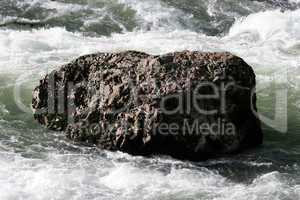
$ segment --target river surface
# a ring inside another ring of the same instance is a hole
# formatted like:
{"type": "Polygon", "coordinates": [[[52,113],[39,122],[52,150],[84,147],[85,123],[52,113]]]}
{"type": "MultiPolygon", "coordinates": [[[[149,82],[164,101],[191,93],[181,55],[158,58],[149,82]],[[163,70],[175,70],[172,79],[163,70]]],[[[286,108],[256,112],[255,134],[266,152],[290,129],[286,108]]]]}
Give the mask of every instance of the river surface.
{"type": "Polygon", "coordinates": [[[300,0],[131,0],[0,0],[0,200],[57,200],[74,199],[87,200],[146,199],[161,200],[165,199],[190,200],[300,200],[300,194],[300,0]],[[265,136],[264,146],[237,155],[203,162],[180,161],[166,156],[156,156],[148,158],[135,157],[119,152],[109,152],[90,147],[76,145],[65,139],[63,133],[46,131],[34,121],[30,111],[31,91],[44,74],[82,55],[95,52],[116,52],[124,50],[136,50],[154,54],[160,54],[188,49],[202,51],[229,51],[241,57],[253,67],[257,75],[258,108],[264,123],[263,127],[265,136]]]}

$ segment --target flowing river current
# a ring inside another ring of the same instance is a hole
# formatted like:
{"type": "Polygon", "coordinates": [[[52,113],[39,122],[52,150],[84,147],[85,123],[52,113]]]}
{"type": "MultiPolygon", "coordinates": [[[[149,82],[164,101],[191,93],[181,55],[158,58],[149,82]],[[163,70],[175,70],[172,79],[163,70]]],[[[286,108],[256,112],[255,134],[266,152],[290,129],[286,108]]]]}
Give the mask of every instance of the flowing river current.
{"type": "Polygon", "coordinates": [[[157,199],[238,200],[300,200],[300,0],[294,0],[60,0],[0,0],[0,200],[4,200],[93,199],[109,200],[122,199],[157,199]],[[264,123],[263,128],[265,136],[264,145],[234,156],[200,162],[179,161],[166,156],[134,157],[124,153],[103,151],[95,148],[76,145],[65,139],[63,133],[47,131],[35,122],[30,112],[31,92],[41,77],[48,72],[82,55],[95,52],[117,52],[123,50],[136,50],[156,54],[185,50],[212,51],[229,51],[241,57],[253,67],[257,75],[258,108],[264,123]]]}

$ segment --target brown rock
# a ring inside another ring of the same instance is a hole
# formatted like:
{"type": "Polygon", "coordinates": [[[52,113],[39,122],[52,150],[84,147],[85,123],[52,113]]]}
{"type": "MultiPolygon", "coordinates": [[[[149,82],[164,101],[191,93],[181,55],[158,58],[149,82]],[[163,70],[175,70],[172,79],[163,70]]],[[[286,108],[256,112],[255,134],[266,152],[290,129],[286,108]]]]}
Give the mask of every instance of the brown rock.
{"type": "Polygon", "coordinates": [[[185,51],[159,56],[154,56],[132,51],[118,53],[101,53],[83,56],[53,72],[40,81],[40,85],[34,90],[32,103],[35,112],[34,117],[42,124],[53,130],[65,131],[67,137],[75,141],[93,144],[101,148],[112,150],[119,150],[136,155],[165,154],[182,159],[199,160],[236,152],[262,143],[262,133],[259,121],[254,114],[256,110],[255,75],[251,67],[241,59],[229,53],[206,53],[185,51]]]}

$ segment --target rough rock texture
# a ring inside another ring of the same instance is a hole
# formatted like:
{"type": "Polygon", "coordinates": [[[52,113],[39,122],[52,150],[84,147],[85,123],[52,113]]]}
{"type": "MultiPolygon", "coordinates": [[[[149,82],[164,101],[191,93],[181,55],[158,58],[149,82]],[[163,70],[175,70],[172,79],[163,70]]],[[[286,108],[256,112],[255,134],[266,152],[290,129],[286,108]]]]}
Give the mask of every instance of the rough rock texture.
{"type": "Polygon", "coordinates": [[[100,53],[83,56],[66,65],[52,72],[40,81],[40,85],[34,90],[32,103],[36,120],[51,130],[64,131],[68,137],[74,141],[97,145],[98,147],[110,150],[119,150],[136,155],[165,154],[181,159],[200,160],[235,152],[261,144],[263,138],[259,120],[253,114],[252,109],[256,112],[255,75],[251,67],[241,59],[229,53],[206,53],[185,51],[158,56],[132,51],[119,53],[100,53]],[[206,95],[205,99],[202,95],[206,95]]]}

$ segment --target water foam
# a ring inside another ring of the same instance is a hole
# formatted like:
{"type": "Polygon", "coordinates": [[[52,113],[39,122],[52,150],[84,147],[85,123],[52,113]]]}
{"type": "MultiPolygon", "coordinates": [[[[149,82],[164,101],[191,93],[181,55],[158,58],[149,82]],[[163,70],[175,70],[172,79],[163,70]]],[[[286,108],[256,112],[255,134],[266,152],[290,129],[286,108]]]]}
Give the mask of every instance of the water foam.
{"type": "Polygon", "coordinates": [[[157,30],[161,29],[168,30],[183,29],[189,22],[193,15],[185,13],[182,11],[173,7],[170,7],[158,0],[143,1],[135,0],[118,0],[118,2],[127,6],[136,11],[137,16],[142,26],[142,30],[157,30]]]}
{"type": "Polygon", "coordinates": [[[258,40],[267,41],[279,40],[291,42],[298,41],[300,40],[300,10],[293,11],[289,11],[281,12],[279,9],[274,11],[268,11],[257,13],[252,14],[244,18],[238,20],[233,26],[230,30],[229,36],[233,36],[238,34],[249,33],[256,34],[258,40]]]}
{"type": "Polygon", "coordinates": [[[71,33],[62,28],[51,28],[49,29],[41,29],[29,31],[0,30],[0,51],[1,49],[0,60],[1,72],[10,72],[15,73],[33,70],[37,68],[42,67],[45,63],[49,66],[60,64],[65,60],[75,55],[87,53],[90,46],[84,47],[85,39],[79,34],[71,33]]]}
{"type": "Polygon", "coordinates": [[[103,157],[90,154],[67,154],[63,155],[55,154],[48,154],[47,158],[42,160],[24,158],[16,154],[0,153],[0,178],[1,182],[0,195],[0,199],[13,199],[18,198],[29,199],[45,199],[50,197],[54,199],[100,199],[145,199],[161,199],[165,198],[184,199],[203,199],[230,200],[251,199],[255,200],[276,198],[281,199],[288,197],[291,199],[298,199],[300,194],[299,191],[300,186],[288,181],[288,177],[278,172],[271,172],[258,177],[249,184],[237,183],[231,181],[214,171],[204,168],[189,168],[182,162],[180,166],[177,161],[168,160],[160,163],[159,159],[132,158],[128,160],[124,157],[122,153],[107,154],[110,159],[103,157]]]}
{"type": "Polygon", "coordinates": [[[257,69],[260,66],[269,66],[274,68],[291,67],[297,67],[300,63],[299,53],[300,35],[299,22],[300,14],[300,10],[294,11],[287,11],[283,13],[279,11],[269,11],[253,14],[236,22],[230,30],[228,35],[224,37],[212,37],[208,36],[188,30],[160,30],[127,32],[122,34],[114,34],[110,37],[89,37],[79,33],[72,33],[63,28],[58,28],[38,29],[31,31],[0,30],[0,64],[2,72],[9,71],[28,71],[58,65],[80,55],[98,51],[118,51],[131,49],[144,51],[149,53],[158,54],[186,49],[191,50],[214,51],[230,51],[244,58],[257,69]],[[4,66],[10,66],[9,69],[4,66]],[[275,18],[279,20],[271,20],[275,18]]]}
{"type": "MultiPolygon", "coordinates": [[[[230,30],[227,36],[223,38],[226,41],[234,41],[231,43],[226,42],[232,50],[245,59],[254,66],[256,71],[268,76],[274,81],[285,82],[290,81],[294,85],[298,85],[298,80],[300,64],[299,48],[300,40],[300,9],[293,11],[288,11],[282,12],[278,10],[255,13],[243,18],[237,20],[230,30]]],[[[266,80],[263,76],[261,80],[266,80]]]]}

